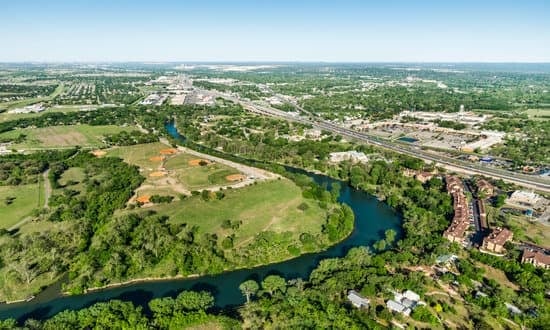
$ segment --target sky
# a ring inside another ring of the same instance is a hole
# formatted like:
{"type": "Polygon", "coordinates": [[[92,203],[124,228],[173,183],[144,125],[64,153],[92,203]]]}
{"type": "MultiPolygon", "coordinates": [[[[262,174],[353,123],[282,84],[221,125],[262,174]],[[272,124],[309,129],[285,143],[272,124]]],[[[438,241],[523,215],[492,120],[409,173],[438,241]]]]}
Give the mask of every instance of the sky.
{"type": "Polygon", "coordinates": [[[209,61],[213,62],[242,61],[268,62],[273,61],[379,62],[550,62],[550,0],[479,0],[441,1],[401,0],[360,1],[296,0],[225,0],[179,1],[157,0],[152,1],[132,0],[52,0],[46,1],[0,0],[0,62],[41,61],[65,62],[130,61],[209,61]]]}

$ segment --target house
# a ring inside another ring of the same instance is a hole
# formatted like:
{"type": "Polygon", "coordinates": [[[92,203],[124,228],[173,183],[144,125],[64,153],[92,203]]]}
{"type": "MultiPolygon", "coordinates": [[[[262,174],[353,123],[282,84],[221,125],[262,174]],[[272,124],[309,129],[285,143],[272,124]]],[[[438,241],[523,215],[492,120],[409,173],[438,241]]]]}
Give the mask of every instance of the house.
{"type": "Polygon", "coordinates": [[[458,256],[453,254],[448,254],[446,255],[442,255],[437,257],[436,259],[436,263],[441,265],[446,264],[448,264],[456,261],[457,259],[458,261],[458,256]]]}
{"type": "Polygon", "coordinates": [[[410,290],[406,290],[406,291],[402,293],[394,292],[394,300],[388,300],[386,303],[387,308],[391,311],[401,313],[407,316],[409,316],[412,311],[417,306],[426,304],[420,300],[420,296],[414,292],[410,290]]]}
{"type": "Polygon", "coordinates": [[[389,300],[386,302],[386,306],[390,311],[405,314],[403,315],[409,316],[411,312],[411,309],[407,307],[406,307],[400,303],[393,300],[389,300]]]}
{"type": "Polygon", "coordinates": [[[496,227],[488,236],[483,239],[483,243],[482,248],[487,251],[499,253],[503,252],[505,243],[513,238],[513,233],[507,229],[498,227],[496,227]]]}
{"type": "Polygon", "coordinates": [[[538,267],[546,269],[550,269],[550,255],[548,255],[542,252],[529,249],[525,249],[524,248],[523,253],[521,260],[522,263],[529,263],[535,266],[536,267],[538,267]]]}
{"type": "Polygon", "coordinates": [[[370,302],[367,298],[362,297],[360,294],[353,290],[349,290],[347,298],[352,304],[354,306],[358,308],[368,307],[368,306],[370,302]]]}

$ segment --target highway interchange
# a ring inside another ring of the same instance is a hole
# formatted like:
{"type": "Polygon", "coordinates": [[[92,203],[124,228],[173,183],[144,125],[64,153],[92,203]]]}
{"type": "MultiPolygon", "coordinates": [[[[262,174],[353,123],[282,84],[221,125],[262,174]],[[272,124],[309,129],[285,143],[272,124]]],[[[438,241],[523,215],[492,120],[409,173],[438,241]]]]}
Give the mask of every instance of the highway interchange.
{"type": "Polygon", "coordinates": [[[530,176],[492,167],[475,164],[445,156],[432,153],[421,149],[417,147],[413,147],[339,126],[333,123],[314,118],[314,115],[307,118],[302,116],[298,116],[267,106],[258,104],[238,98],[228,94],[210,90],[205,92],[240,104],[247,110],[256,113],[275,117],[295,122],[311,125],[316,128],[332,132],[348,138],[378,146],[399,153],[422,159],[428,162],[433,162],[438,166],[444,167],[457,172],[482,175],[496,179],[501,179],[507,182],[514,183],[528,188],[550,193],[550,183],[546,178],[530,176]]]}

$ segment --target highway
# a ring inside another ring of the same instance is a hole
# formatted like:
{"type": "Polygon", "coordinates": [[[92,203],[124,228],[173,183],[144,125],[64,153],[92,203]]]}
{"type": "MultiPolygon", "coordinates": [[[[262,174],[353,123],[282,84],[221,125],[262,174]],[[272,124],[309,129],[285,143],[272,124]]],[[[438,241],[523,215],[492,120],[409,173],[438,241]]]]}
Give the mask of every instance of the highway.
{"type": "Polygon", "coordinates": [[[442,155],[434,154],[416,147],[404,145],[378,137],[346,128],[340,126],[320,119],[306,118],[300,116],[296,116],[288,113],[268,106],[260,105],[231,96],[231,95],[210,90],[204,92],[212,94],[217,97],[221,97],[242,105],[247,110],[256,113],[276,117],[290,121],[311,125],[316,128],[332,132],[342,136],[381,147],[399,153],[415,157],[426,161],[433,162],[438,166],[447,167],[457,172],[461,172],[469,174],[478,174],[516,184],[549,193],[550,191],[550,183],[547,179],[540,177],[534,177],[512,172],[507,170],[474,164],[442,155]]]}

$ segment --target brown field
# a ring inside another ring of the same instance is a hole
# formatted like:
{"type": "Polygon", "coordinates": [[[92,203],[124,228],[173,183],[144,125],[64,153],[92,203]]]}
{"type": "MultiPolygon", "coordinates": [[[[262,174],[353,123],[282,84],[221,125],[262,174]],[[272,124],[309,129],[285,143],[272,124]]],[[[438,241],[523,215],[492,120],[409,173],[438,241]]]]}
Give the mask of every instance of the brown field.
{"type": "Polygon", "coordinates": [[[145,204],[145,203],[149,203],[150,201],[150,196],[146,195],[142,195],[144,196],[137,197],[136,200],[137,202],[145,204]]]}
{"type": "Polygon", "coordinates": [[[106,155],[106,151],[100,150],[95,150],[91,152],[94,156],[98,157],[102,157],[102,156],[106,155]]]}
{"type": "Polygon", "coordinates": [[[247,177],[241,174],[233,174],[225,177],[227,181],[231,181],[232,182],[237,181],[241,181],[245,179],[247,177]]]}
{"type": "Polygon", "coordinates": [[[177,153],[177,149],[171,148],[167,149],[160,150],[160,154],[165,155],[173,155],[177,153]]]}
{"type": "Polygon", "coordinates": [[[212,163],[208,160],[204,159],[191,159],[193,160],[189,160],[188,163],[191,166],[199,166],[201,162],[208,164],[212,163]]]}
{"type": "Polygon", "coordinates": [[[87,144],[88,140],[85,135],[79,132],[73,131],[75,132],[70,132],[63,134],[47,134],[39,135],[38,138],[44,146],[63,146],[82,145],[87,144]]]}
{"type": "Polygon", "coordinates": [[[151,177],[162,177],[166,175],[167,175],[167,173],[162,171],[155,171],[157,172],[153,172],[148,175],[151,177]]]}
{"type": "Polygon", "coordinates": [[[160,162],[164,160],[166,158],[162,156],[155,156],[148,159],[153,162],[160,162]]]}

